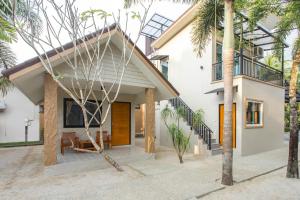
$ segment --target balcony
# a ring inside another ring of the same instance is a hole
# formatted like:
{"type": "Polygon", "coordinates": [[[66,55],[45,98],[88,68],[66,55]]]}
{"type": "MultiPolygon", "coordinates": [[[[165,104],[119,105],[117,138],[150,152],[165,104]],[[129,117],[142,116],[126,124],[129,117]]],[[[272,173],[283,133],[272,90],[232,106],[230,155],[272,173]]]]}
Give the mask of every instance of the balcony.
{"type": "MultiPolygon", "coordinates": [[[[283,73],[280,71],[270,67],[260,62],[254,60],[246,56],[242,55],[242,57],[238,56],[235,57],[235,60],[233,70],[233,74],[234,76],[243,75],[259,80],[265,82],[281,86],[283,86],[283,73]]],[[[221,62],[213,64],[212,69],[212,80],[215,81],[222,80],[223,78],[223,64],[224,63],[221,62]]]]}

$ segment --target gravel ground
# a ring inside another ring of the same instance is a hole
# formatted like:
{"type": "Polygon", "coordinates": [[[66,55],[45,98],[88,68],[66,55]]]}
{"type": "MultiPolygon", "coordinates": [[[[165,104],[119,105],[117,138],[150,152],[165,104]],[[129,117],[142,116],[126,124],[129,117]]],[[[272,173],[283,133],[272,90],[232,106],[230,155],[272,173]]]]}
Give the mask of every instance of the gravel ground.
{"type": "MultiPolygon", "coordinates": [[[[97,160],[87,160],[68,162],[50,167],[44,167],[42,163],[42,146],[35,146],[33,147],[25,147],[0,149],[0,199],[56,199],[103,199],[112,200],[116,199],[133,200],[137,199],[150,200],[163,200],[168,199],[172,200],[193,199],[209,192],[216,190],[221,190],[203,198],[211,199],[300,199],[300,184],[299,180],[286,179],[284,169],[250,180],[252,181],[241,182],[250,178],[284,166],[286,162],[287,154],[287,147],[272,151],[245,157],[236,157],[234,161],[234,179],[237,183],[234,186],[225,188],[220,184],[222,156],[198,157],[188,154],[184,157],[185,163],[179,164],[178,159],[173,151],[165,149],[156,154],[155,159],[142,159],[143,157],[139,160],[125,159],[121,162],[124,172],[118,172],[114,169],[110,167],[100,166],[101,161],[97,160]]],[[[118,151],[119,158],[129,156],[128,151],[118,151]]],[[[137,151],[137,156],[141,153],[137,151]]]]}
{"type": "Polygon", "coordinates": [[[286,172],[286,168],[283,168],[272,173],[255,178],[251,180],[240,183],[230,187],[226,187],[225,189],[215,192],[201,199],[207,199],[212,200],[216,199],[220,200],[222,199],[239,200],[243,199],[252,200],[284,200],[282,199],[291,200],[300,200],[300,179],[289,179],[285,177],[286,172]]]}

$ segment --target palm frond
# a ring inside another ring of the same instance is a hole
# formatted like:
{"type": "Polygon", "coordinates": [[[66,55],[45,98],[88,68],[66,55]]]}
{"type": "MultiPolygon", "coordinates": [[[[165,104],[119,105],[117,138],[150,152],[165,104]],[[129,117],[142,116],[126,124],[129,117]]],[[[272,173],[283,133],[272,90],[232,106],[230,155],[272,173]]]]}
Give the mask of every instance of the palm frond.
{"type": "Polygon", "coordinates": [[[37,34],[41,33],[42,29],[42,21],[38,14],[38,8],[31,6],[23,0],[19,0],[17,4],[16,11],[16,16],[14,17],[18,17],[28,28],[33,34],[37,34]]]}
{"type": "Polygon", "coordinates": [[[208,42],[215,27],[215,25],[219,28],[224,19],[224,7],[223,0],[214,0],[216,1],[208,0],[204,0],[200,5],[196,14],[195,19],[193,23],[192,34],[192,42],[194,45],[194,51],[200,56],[201,56],[203,51],[206,46],[207,42],[208,42]]]}
{"type": "Polygon", "coordinates": [[[0,17],[0,40],[3,41],[11,43],[12,41],[16,39],[16,36],[14,27],[6,20],[1,16],[0,17]]]}
{"type": "Polygon", "coordinates": [[[281,9],[282,9],[281,0],[249,0],[245,5],[247,6],[249,22],[249,29],[253,31],[257,23],[268,16],[272,13],[277,15],[279,14],[281,9]]]}
{"type": "Polygon", "coordinates": [[[294,21],[292,16],[291,18],[292,13],[287,13],[283,16],[282,16],[279,22],[276,27],[277,32],[279,32],[276,37],[275,39],[274,50],[274,54],[276,57],[281,58],[282,50],[283,52],[283,46],[282,42],[286,40],[286,39],[290,33],[294,26],[294,21]]]}
{"type": "Polygon", "coordinates": [[[12,89],[13,87],[12,83],[9,81],[9,79],[3,76],[1,76],[0,79],[0,92],[1,96],[3,96],[7,95],[8,91],[12,89]]]}
{"type": "Polygon", "coordinates": [[[21,23],[21,25],[26,27],[30,31],[35,34],[39,34],[41,32],[42,28],[42,21],[38,14],[38,8],[29,0],[28,2],[24,0],[4,0],[0,1],[0,15],[4,22],[9,23],[10,27],[14,27],[14,19],[18,18],[18,19],[21,23]]]}
{"type": "Polygon", "coordinates": [[[7,69],[12,67],[16,64],[16,60],[14,52],[11,49],[7,43],[0,41],[0,69],[7,69]]]}

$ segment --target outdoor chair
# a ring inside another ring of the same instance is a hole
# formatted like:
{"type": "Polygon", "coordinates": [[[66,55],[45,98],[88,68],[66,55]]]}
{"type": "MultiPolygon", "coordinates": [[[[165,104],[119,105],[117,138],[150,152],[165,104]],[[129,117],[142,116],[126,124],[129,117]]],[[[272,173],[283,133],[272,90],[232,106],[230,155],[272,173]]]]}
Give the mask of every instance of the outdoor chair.
{"type": "MultiPolygon", "coordinates": [[[[109,149],[113,148],[112,147],[111,138],[109,134],[108,135],[108,131],[103,131],[103,141],[104,145],[107,144],[109,149]]],[[[100,147],[100,133],[98,130],[96,133],[96,142],[100,147]]]]}
{"type": "Polygon", "coordinates": [[[61,138],[61,154],[64,155],[64,152],[65,148],[71,147],[72,146],[72,142],[74,143],[74,147],[78,147],[79,145],[79,138],[77,137],[75,132],[63,132],[61,138]]]}

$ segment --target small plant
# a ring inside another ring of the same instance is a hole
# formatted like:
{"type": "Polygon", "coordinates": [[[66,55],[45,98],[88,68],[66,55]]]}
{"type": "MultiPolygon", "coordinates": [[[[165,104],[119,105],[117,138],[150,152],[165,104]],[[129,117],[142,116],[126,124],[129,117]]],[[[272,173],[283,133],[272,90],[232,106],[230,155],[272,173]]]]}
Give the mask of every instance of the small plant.
{"type": "Polygon", "coordinates": [[[190,145],[189,140],[190,142],[191,133],[188,135],[185,134],[182,128],[180,128],[180,119],[184,119],[185,114],[186,110],[182,107],[178,107],[175,111],[172,110],[167,106],[162,110],[161,114],[165,124],[171,137],[173,146],[176,152],[178,157],[181,164],[183,163],[183,156],[187,149],[188,149],[190,145]]]}

